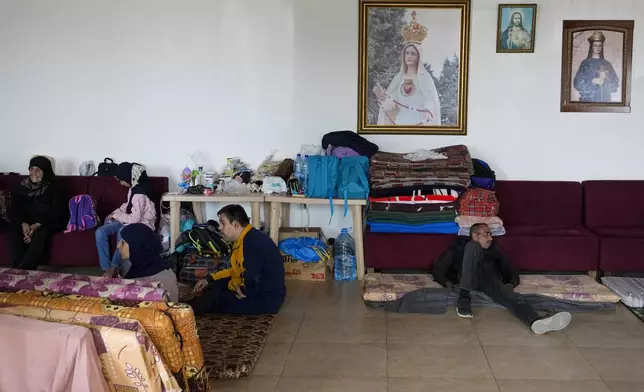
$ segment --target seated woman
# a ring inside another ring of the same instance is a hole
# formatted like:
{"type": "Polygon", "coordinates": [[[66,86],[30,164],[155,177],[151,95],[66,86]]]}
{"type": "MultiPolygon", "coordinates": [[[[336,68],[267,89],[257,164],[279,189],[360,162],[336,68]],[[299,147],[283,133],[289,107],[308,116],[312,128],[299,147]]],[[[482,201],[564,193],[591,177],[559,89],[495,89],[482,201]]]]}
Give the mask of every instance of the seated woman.
{"type": "Polygon", "coordinates": [[[194,290],[198,296],[190,302],[196,316],[207,313],[242,314],[277,314],[285,298],[286,292],[283,260],[278,248],[268,236],[252,227],[249,223],[249,219],[243,208],[238,205],[227,205],[218,212],[221,231],[225,239],[234,242],[231,258],[231,268],[211,274],[197,283],[194,290]]]}
{"type": "Polygon", "coordinates": [[[154,204],[149,197],[150,189],[148,177],[145,167],[136,163],[122,162],[117,169],[117,178],[123,186],[130,188],[127,197],[127,201],[107,217],[104,225],[98,228],[95,233],[100,265],[105,272],[104,277],[114,277],[121,265],[121,257],[118,251],[111,255],[109,240],[111,235],[117,234],[117,243],[121,240],[120,232],[126,224],[142,223],[154,231],[156,219],[156,212],[154,204]]]}
{"type": "Polygon", "coordinates": [[[157,281],[162,283],[164,289],[168,291],[170,302],[178,302],[178,290],[176,276],[168,264],[160,255],[162,251],[161,239],[154,231],[144,224],[136,223],[124,227],[121,232],[121,239],[118,245],[118,251],[122,259],[130,262],[124,262],[123,269],[124,271],[123,276],[128,279],[141,279],[149,281],[157,281]]]}
{"type": "Polygon", "coordinates": [[[43,259],[51,237],[54,233],[62,230],[65,224],[63,215],[64,205],[59,186],[49,159],[42,156],[38,156],[31,159],[29,166],[29,177],[23,180],[12,194],[12,201],[10,205],[9,216],[10,224],[6,234],[8,244],[10,249],[13,268],[36,269],[43,259]]]}

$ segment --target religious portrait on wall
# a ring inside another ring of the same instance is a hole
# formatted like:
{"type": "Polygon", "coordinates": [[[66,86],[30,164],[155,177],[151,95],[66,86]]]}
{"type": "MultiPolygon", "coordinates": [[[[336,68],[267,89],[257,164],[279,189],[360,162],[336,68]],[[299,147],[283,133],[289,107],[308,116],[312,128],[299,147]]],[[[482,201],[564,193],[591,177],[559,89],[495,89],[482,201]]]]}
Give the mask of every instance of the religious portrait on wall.
{"type": "Polygon", "coordinates": [[[534,47],[536,28],[536,4],[500,4],[498,10],[497,45],[497,53],[534,53],[534,47]]]}
{"type": "Polygon", "coordinates": [[[466,134],[467,88],[470,0],[407,1],[403,3],[394,1],[360,0],[359,106],[358,133],[421,134],[466,134]]]}
{"type": "Polygon", "coordinates": [[[561,111],[614,112],[630,112],[630,84],[631,74],[633,21],[564,21],[561,111]]]}

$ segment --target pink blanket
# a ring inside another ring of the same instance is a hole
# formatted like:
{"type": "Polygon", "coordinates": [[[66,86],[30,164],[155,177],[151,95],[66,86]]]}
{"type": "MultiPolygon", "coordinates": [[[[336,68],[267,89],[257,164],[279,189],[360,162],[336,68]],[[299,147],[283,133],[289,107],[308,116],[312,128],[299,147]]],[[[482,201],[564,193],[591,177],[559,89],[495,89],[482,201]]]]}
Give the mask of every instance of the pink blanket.
{"type": "Polygon", "coordinates": [[[109,391],[101,370],[101,366],[90,329],[84,327],[54,323],[8,315],[0,315],[0,345],[6,355],[0,355],[0,391],[41,391],[64,392],[105,392],[109,391]]]}
{"type": "Polygon", "coordinates": [[[18,275],[7,273],[0,273],[0,291],[34,290],[45,291],[50,291],[63,294],[75,294],[93,297],[104,297],[112,299],[163,302],[168,300],[167,290],[160,288],[144,287],[132,284],[127,285],[117,284],[106,284],[101,281],[75,280],[64,278],[47,278],[34,275],[18,275]]]}

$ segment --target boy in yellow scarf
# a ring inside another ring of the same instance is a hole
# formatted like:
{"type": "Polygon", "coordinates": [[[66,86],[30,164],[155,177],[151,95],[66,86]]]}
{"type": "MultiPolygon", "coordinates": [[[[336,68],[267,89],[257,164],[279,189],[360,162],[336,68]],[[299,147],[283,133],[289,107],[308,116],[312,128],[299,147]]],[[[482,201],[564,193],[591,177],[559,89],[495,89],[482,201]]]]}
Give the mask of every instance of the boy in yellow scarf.
{"type": "Polygon", "coordinates": [[[194,291],[198,296],[190,302],[196,315],[207,313],[246,314],[273,314],[277,313],[283,302],[286,292],[284,280],[284,269],[282,257],[277,247],[270,238],[250,225],[248,216],[243,208],[238,205],[227,205],[219,211],[220,229],[225,239],[234,242],[231,258],[231,268],[210,274],[196,284],[194,291]]]}

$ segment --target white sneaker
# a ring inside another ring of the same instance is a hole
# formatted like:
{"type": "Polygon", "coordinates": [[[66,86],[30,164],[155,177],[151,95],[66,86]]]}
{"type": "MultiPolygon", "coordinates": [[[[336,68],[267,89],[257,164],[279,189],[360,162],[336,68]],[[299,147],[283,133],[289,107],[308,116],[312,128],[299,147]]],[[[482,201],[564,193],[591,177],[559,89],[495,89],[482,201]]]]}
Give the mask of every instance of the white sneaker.
{"type": "Polygon", "coordinates": [[[558,331],[562,330],[568,326],[571,321],[572,317],[570,313],[566,312],[559,312],[552,316],[542,319],[537,320],[531,324],[531,328],[534,333],[540,335],[550,332],[554,331],[558,331]]]}

